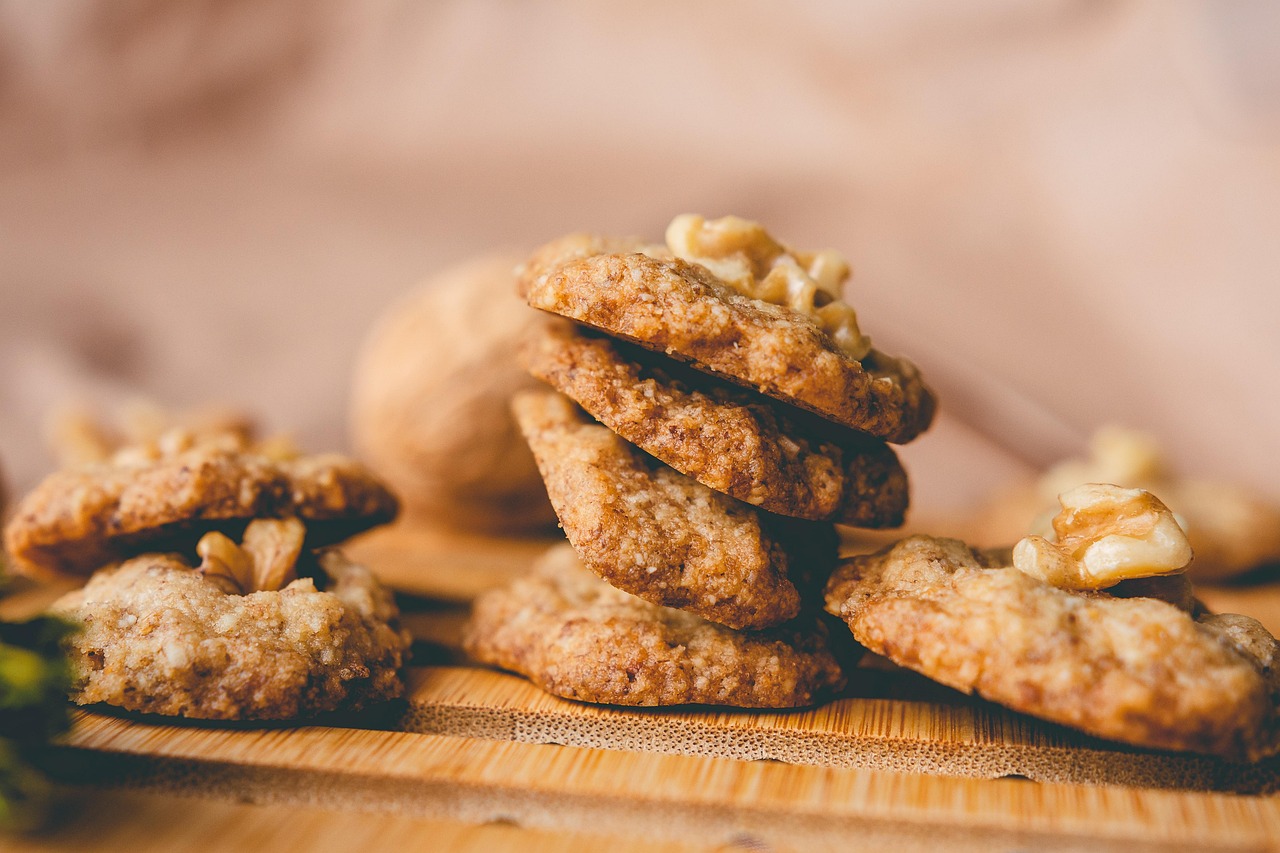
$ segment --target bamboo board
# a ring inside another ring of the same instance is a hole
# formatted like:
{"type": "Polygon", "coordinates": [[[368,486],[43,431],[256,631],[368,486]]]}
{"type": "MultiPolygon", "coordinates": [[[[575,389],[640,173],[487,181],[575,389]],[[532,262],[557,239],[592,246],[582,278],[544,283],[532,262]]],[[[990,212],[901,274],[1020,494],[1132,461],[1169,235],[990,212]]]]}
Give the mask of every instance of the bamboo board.
{"type": "Polygon", "coordinates": [[[1041,849],[1143,849],[1268,850],[1280,836],[1280,803],[1274,798],[994,780],[980,782],[935,776],[529,744],[443,736],[317,727],[257,730],[161,724],[82,712],[66,749],[98,783],[268,803],[392,813],[481,824],[498,822],[554,831],[591,829],[601,834],[703,844],[736,844],[747,849],[919,849],[945,842],[950,849],[990,849],[992,845],[1026,845],[1041,849]]]}
{"type": "MultiPolygon", "coordinates": [[[[487,836],[484,843],[591,850],[639,839],[690,849],[922,849],[944,842],[960,850],[1002,847],[1262,850],[1280,847],[1280,797],[1249,792],[1276,790],[1277,762],[1241,768],[1208,759],[1131,749],[1095,740],[969,699],[905,672],[874,665],[854,678],[855,692],[818,708],[786,713],[734,712],[707,708],[640,710],[591,706],[550,697],[518,677],[465,663],[455,648],[468,597],[523,570],[551,540],[480,540],[396,527],[359,540],[351,550],[393,585],[416,595],[405,599],[405,621],[416,639],[407,700],[373,715],[299,728],[205,725],[82,710],[63,750],[68,776],[113,790],[138,787],[188,796],[269,804],[276,810],[375,812],[396,816],[403,826],[458,827],[497,823],[508,832],[487,836]]],[[[1276,627],[1280,589],[1223,590],[1222,599],[1276,627]]],[[[47,600],[52,591],[30,590],[25,605],[47,600]]],[[[364,838],[354,830],[335,837],[364,838]]]]}
{"type": "Polygon", "coordinates": [[[1280,761],[1274,759],[1254,765],[1238,765],[1203,757],[1134,749],[1095,740],[981,703],[946,704],[888,699],[845,698],[799,712],[768,713],[718,710],[623,709],[586,705],[552,697],[519,677],[480,669],[434,667],[415,669],[410,676],[409,710],[396,726],[401,730],[510,741],[781,762],[795,764],[988,779],[1013,777],[1039,781],[1246,792],[1274,792],[1280,785],[1280,761]]]}

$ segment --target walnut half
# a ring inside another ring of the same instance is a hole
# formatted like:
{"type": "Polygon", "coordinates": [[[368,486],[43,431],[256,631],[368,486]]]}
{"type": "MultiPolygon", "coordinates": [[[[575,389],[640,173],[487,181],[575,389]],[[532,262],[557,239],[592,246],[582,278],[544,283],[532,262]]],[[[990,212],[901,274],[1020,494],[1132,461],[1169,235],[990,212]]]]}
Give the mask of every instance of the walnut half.
{"type": "Polygon", "coordinates": [[[1151,493],[1140,489],[1123,489],[1109,484],[1085,484],[1058,496],[1062,509],[1052,521],[1056,542],[1034,534],[1019,541],[1013,550],[1013,566],[1023,572],[1065,589],[1094,590],[1110,587],[1125,580],[1172,574],[1183,571],[1192,559],[1192,550],[1184,533],[1169,509],[1151,493]]]}
{"type": "Polygon", "coordinates": [[[197,570],[226,593],[240,595],[258,591],[280,590],[296,579],[296,564],[305,536],[305,526],[296,518],[282,519],[260,519],[249,522],[239,546],[221,532],[211,532],[200,538],[196,550],[202,561],[197,570]]]}

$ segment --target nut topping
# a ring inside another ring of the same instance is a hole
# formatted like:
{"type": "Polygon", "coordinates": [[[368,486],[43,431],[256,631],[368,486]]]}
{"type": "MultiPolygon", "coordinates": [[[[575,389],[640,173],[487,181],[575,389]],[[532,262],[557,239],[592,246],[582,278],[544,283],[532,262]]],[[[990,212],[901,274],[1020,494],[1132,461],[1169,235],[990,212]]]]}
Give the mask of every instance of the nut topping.
{"type": "Polygon", "coordinates": [[[280,590],[296,579],[296,564],[305,536],[305,526],[297,518],[253,520],[246,526],[241,546],[220,532],[210,532],[201,538],[196,549],[203,562],[197,570],[226,593],[240,595],[258,591],[280,590]]]}
{"type": "Polygon", "coordinates": [[[1192,558],[1191,547],[1171,511],[1154,495],[1142,489],[1126,489],[1104,484],[1085,484],[1058,496],[1063,509],[1052,521],[1056,542],[1035,534],[1024,538],[1013,548],[1013,563],[1017,569],[1061,588],[1083,590],[1104,589],[1125,580],[1171,574],[1183,571],[1192,558]]]}
{"type": "Polygon", "coordinates": [[[809,316],[853,359],[860,360],[871,351],[871,341],[859,331],[855,310],[842,300],[842,285],[850,274],[850,266],[841,254],[835,251],[797,252],[787,248],[770,236],[760,224],[734,216],[708,221],[703,216],[684,214],[675,218],[666,229],[666,240],[669,250],[682,260],[702,265],[735,290],[751,298],[787,307],[809,316]]]}

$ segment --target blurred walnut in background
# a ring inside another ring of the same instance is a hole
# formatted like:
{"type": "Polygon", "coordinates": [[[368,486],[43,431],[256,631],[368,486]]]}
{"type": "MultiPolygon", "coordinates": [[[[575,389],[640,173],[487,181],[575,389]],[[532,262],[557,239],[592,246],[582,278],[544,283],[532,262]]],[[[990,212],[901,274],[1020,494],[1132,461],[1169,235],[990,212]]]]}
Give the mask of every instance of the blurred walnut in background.
{"type": "Polygon", "coordinates": [[[352,431],[358,454],[398,492],[408,517],[437,524],[493,532],[516,532],[550,525],[555,519],[531,454],[508,409],[512,394],[537,383],[515,363],[517,344],[532,326],[549,321],[516,297],[513,272],[519,258],[496,256],[464,263],[431,278],[390,308],[370,333],[356,367],[351,407],[352,431]]]}

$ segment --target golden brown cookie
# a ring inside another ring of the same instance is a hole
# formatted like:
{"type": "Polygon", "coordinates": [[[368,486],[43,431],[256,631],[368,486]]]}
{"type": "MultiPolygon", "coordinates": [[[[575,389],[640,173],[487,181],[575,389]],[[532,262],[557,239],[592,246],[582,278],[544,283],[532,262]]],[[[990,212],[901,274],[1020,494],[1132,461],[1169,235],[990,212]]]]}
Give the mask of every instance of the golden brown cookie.
{"type": "Polygon", "coordinates": [[[821,626],[803,631],[792,625],[761,631],[735,631],[683,611],[654,605],[612,587],[584,568],[568,544],[554,547],[537,562],[529,575],[477,598],[463,641],[467,652],[480,661],[518,672],[553,694],[582,701],[623,705],[709,704],[769,708],[805,706],[842,687],[845,681],[837,662],[826,647],[821,626]]]}
{"type": "Polygon", "coordinates": [[[211,528],[238,532],[252,518],[299,517],[307,523],[308,547],[321,547],[393,519],[398,509],[394,496],[363,466],[341,455],[269,455],[237,439],[193,443],[189,434],[171,433],[155,444],[122,449],[104,463],[93,463],[54,472],[19,502],[5,530],[5,544],[18,571],[34,575],[90,573],[110,561],[149,551],[192,550],[196,540],[211,528]]]}
{"type": "Polygon", "coordinates": [[[531,446],[565,533],[588,567],[616,587],[656,604],[679,608],[734,628],[773,626],[797,616],[801,599],[794,582],[797,574],[823,578],[835,559],[837,544],[832,526],[770,516],[698,483],[645,454],[603,426],[592,421],[567,398],[553,392],[523,392],[512,401],[517,420],[531,446]]]}
{"type": "Polygon", "coordinates": [[[700,369],[813,412],[836,423],[900,444],[909,441],[930,425],[937,402],[914,365],[872,349],[856,356],[808,313],[740,293],[706,267],[640,243],[572,235],[541,248],[520,275],[520,288],[531,306],[557,314],[688,362],[700,369]]]}
{"type": "Polygon", "coordinates": [[[1214,754],[1233,759],[1252,759],[1276,751],[1277,643],[1255,620],[1237,616],[1194,616],[1161,600],[1069,591],[1050,586],[956,540],[912,536],[875,555],[856,557],[840,563],[826,590],[827,610],[845,620],[859,643],[895,662],[964,692],[973,693],[1013,709],[1099,736],[1140,746],[1214,754]]]}
{"type": "Polygon", "coordinates": [[[52,610],[84,626],[67,643],[76,678],[73,700],[79,704],[107,703],[133,711],[207,719],[289,719],[332,710],[351,710],[404,693],[399,672],[410,638],[397,628],[398,613],[390,593],[379,585],[370,572],[330,550],[318,560],[328,583],[322,592],[311,578],[295,580],[283,589],[231,595],[173,555],[147,554],[97,572],[84,587],[56,601],[52,610]]]}
{"type": "Polygon", "coordinates": [[[816,419],[622,342],[565,325],[545,329],[533,336],[523,351],[525,365],[533,374],[567,395],[612,430],[679,471],[720,492],[777,514],[871,528],[900,526],[908,501],[908,480],[895,453],[884,442],[816,419]]]}

